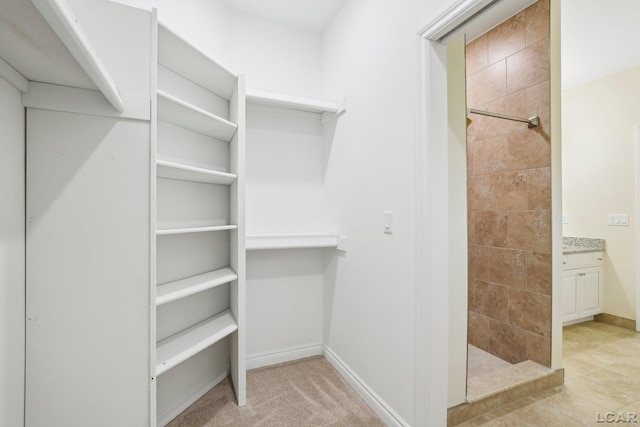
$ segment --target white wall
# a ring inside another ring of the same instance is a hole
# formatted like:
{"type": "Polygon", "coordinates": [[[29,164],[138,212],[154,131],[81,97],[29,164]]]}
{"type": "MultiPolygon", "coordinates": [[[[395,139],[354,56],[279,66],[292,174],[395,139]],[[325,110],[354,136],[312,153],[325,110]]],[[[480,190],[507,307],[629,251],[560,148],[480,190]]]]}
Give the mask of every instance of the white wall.
{"type": "Polygon", "coordinates": [[[606,240],[606,248],[604,286],[604,312],[635,320],[636,282],[636,235],[637,231],[636,214],[637,183],[636,130],[640,122],[640,106],[637,101],[640,96],[640,68],[634,68],[614,75],[563,91],[562,95],[563,193],[563,212],[568,214],[568,224],[563,225],[563,235],[568,236],[602,238],[606,240]],[[630,226],[626,227],[607,226],[607,214],[624,213],[629,214],[630,226]]]}
{"type": "Polygon", "coordinates": [[[267,250],[249,251],[247,258],[247,349],[249,369],[272,363],[314,354],[320,354],[322,341],[322,296],[324,265],[321,249],[305,249],[303,250],[267,250]]]}
{"type": "Polygon", "coordinates": [[[209,56],[227,67],[229,63],[229,51],[230,11],[222,1],[216,0],[151,0],[158,11],[158,20],[209,56]]]}
{"type": "Polygon", "coordinates": [[[417,32],[451,2],[445,1],[434,2],[374,0],[351,0],[346,4],[324,35],[325,96],[347,96],[347,113],[337,121],[334,134],[327,143],[328,157],[326,189],[336,227],[350,239],[347,255],[330,261],[325,290],[324,342],[406,422],[412,424],[414,419],[415,337],[415,181],[414,153],[417,92],[417,32]],[[386,210],[394,211],[394,234],[383,234],[382,213],[386,210]]]}
{"type": "Polygon", "coordinates": [[[309,96],[319,96],[322,92],[322,37],[321,33],[270,22],[263,19],[237,12],[232,12],[230,30],[230,63],[234,69],[247,75],[247,88],[267,89],[309,96]]]}
{"type": "Polygon", "coordinates": [[[24,421],[24,383],[25,309],[25,190],[24,117],[25,113],[21,103],[21,93],[0,77],[0,201],[0,278],[0,354],[0,426],[22,426],[24,421]]]}

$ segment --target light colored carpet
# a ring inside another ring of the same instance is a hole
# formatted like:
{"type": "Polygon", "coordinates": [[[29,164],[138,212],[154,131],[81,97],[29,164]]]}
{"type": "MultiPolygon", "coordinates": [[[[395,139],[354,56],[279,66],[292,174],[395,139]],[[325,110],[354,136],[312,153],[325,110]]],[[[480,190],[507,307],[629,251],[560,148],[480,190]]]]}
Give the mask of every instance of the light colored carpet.
{"type": "Polygon", "coordinates": [[[225,426],[241,427],[292,426],[361,426],[372,427],[385,425],[323,357],[319,356],[283,364],[247,371],[247,404],[244,408],[237,406],[230,378],[228,377],[168,424],[169,427],[202,427],[225,426]]]}

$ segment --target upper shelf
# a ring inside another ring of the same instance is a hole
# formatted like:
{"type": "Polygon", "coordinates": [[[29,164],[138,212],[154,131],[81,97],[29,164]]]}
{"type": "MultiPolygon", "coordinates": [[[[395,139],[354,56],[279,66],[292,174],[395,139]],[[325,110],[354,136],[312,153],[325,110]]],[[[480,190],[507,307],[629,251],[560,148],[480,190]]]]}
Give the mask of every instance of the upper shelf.
{"type": "Polygon", "coordinates": [[[86,89],[99,89],[105,97],[118,112],[124,111],[124,105],[113,78],[101,60],[99,55],[73,11],[65,0],[3,0],[0,10],[0,56],[0,76],[5,78],[24,93],[28,90],[27,80],[86,89]]]}
{"type": "Polygon", "coordinates": [[[169,235],[182,234],[197,233],[219,231],[233,230],[238,228],[238,226],[233,224],[231,225],[208,226],[196,227],[190,227],[168,228],[158,228],[156,231],[156,235],[169,235]]]}
{"type": "Polygon", "coordinates": [[[346,103],[344,99],[339,102],[335,101],[306,97],[292,95],[269,91],[247,88],[246,95],[247,102],[309,112],[322,114],[323,118],[323,124],[337,117],[346,111],[346,103]]]}
{"type": "Polygon", "coordinates": [[[229,142],[233,137],[237,129],[237,125],[229,121],[214,115],[210,113],[162,91],[158,90],[158,115],[159,119],[212,137],[220,140],[229,142]]]}
{"type": "Polygon", "coordinates": [[[246,250],[252,250],[292,249],[307,248],[338,248],[338,235],[331,233],[283,233],[279,234],[268,234],[246,235],[246,250]]]}
{"type": "Polygon", "coordinates": [[[168,68],[214,93],[228,100],[231,98],[236,85],[237,75],[216,62],[208,56],[173,32],[161,23],[158,29],[158,62],[168,68]]]}

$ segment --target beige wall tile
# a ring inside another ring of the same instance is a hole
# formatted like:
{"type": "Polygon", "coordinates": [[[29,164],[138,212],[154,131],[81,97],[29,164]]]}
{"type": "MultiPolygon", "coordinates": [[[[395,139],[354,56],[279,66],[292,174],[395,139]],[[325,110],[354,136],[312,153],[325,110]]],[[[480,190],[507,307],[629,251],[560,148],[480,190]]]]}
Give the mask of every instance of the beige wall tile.
{"type": "Polygon", "coordinates": [[[526,338],[525,331],[519,328],[497,320],[491,319],[490,324],[489,352],[494,355],[511,363],[517,363],[526,360],[526,338]]]}
{"type": "Polygon", "coordinates": [[[474,304],[473,311],[493,319],[500,320],[506,323],[508,316],[508,288],[504,286],[498,285],[483,281],[475,281],[474,304]]]}
{"type": "Polygon", "coordinates": [[[487,280],[488,276],[487,272],[488,268],[488,261],[487,254],[488,248],[485,246],[469,245],[468,256],[468,274],[470,281],[470,285],[472,280],[487,280]]]}
{"type": "Polygon", "coordinates": [[[509,139],[507,135],[504,135],[473,143],[474,157],[474,161],[473,168],[475,176],[486,174],[509,171],[509,139]]]}
{"type": "Polygon", "coordinates": [[[550,23],[549,0],[540,0],[525,10],[526,22],[526,46],[529,46],[549,36],[550,23]]]}
{"type": "Polygon", "coordinates": [[[549,124],[550,120],[550,86],[549,81],[546,81],[537,85],[529,87],[525,90],[526,94],[526,109],[525,116],[528,117],[539,116],[542,124],[549,124]]]}
{"type": "Polygon", "coordinates": [[[524,330],[546,337],[550,337],[551,325],[551,296],[537,294],[524,290],[509,288],[509,299],[508,320],[509,324],[516,326],[524,330]]]}
{"type": "Polygon", "coordinates": [[[549,59],[549,39],[544,39],[511,56],[506,59],[507,90],[506,93],[512,93],[544,82],[549,80],[550,72],[549,59]]]}
{"type": "Polygon", "coordinates": [[[489,325],[490,319],[487,317],[473,311],[469,311],[468,318],[468,343],[484,351],[489,351],[489,325]]]}
{"type": "Polygon", "coordinates": [[[547,295],[551,295],[552,267],[552,258],[551,253],[527,252],[527,280],[526,289],[532,292],[547,295]]]}
{"type": "MultiPolygon", "coordinates": [[[[526,129],[526,125],[520,122],[511,121],[477,114],[470,114],[471,124],[468,129],[472,136],[474,141],[478,141],[497,136],[506,134],[520,130],[526,129]]],[[[526,91],[522,90],[495,100],[495,101],[475,107],[481,110],[498,113],[524,117],[528,117],[526,102],[526,91]]]]}
{"type": "Polygon", "coordinates": [[[527,208],[531,210],[551,210],[551,174],[550,167],[544,167],[546,168],[531,169],[526,171],[527,195],[527,208]]]}
{"type": "Polygon", "coordinates": [[[469,78],[468,91],[468,96],[470,100],[469,105],[479,105],[488,103],[506,95],[506,65],[505,61],[500,61],[473,75],[469,78]]]}
{"type": "MultiPolygon", "coordinates": [[[[551,252],[551,234],[550,211],[542,210],[538,211],[509,211],[507,223],[507,247],[517,249],[521,249],[540,252],[551,252]]],[[[489,236],[485,236],[485,240],[490,240],[489,236]]]]}
{"type": "Polygon", "coordinates": [[[474,215],[475,226],[474,224],[476,243],[478,244],[488,246],[503,247],[507,247],[507,236],[508,228],[507,219],[508,215],[506,211],[485,211],[483,212],[476,212],[474,215]]]}
{"type": "Polygon", "coordinates": [[[547,367],[551,367],[551,342],[549,337],[544,337],[538,334],[527,332],[526,335],[526,353],[528,359],[547,367]]]}
{"type": "Polygon", "coordinates": [[[488,66],[487,40],[487,36],[486,34],[479,37],[466,45],[466,72],[468,76],[475,74],[475,73],[484,69],[488,66]]]}
{"type": "Polygon", "coordinates": [[[525,129],[507,135],[508,144],[507,149],[507,154],[502,154],[509,170],[519,170],[546,167],[550,166],[550,139],[547,127],[543,127],[532,129],[525,129]]]}
{"type": "Polygon", "coordinates": [[[518,250],[505,249],[499,248],[488,248],[488,280],[491,282],[517,288],[524,288],[526,285],[526,252],[518,250]]]}
{"type": "Polygon", "coordinates": [[[487,34],[487,38],[488,58],[489,64],[493,64],[508,57],[521,50],[525,47],[525,32],[526,28],[525,13],[521,12],[512,17],[497,27],[491,30],[487,34]]]}

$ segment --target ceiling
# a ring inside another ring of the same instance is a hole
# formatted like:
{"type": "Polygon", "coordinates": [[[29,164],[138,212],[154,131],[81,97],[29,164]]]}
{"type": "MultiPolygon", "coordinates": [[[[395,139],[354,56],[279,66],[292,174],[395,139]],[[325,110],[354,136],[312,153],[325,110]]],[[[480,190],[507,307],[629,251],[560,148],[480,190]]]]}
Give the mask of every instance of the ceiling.
{"type": "Polygon", "coordinates": [[[244,13],[258,16],[268,20],[316,31],[324,31],[335,17],[340,9],[347,0],[222,0],[230,9],[244,13]]]}
{"type": "Polygon", "coordinates": [[[640,26],[637,21],[640,14],[640,0],[611,0],[605,2],[601,0],[561,0],[562,13],[561,27],[562,83],[563,89],[580,85],[631,68],[640,66],[640,50],[637,46],[637,42],[640,38],[640,26]]]}

